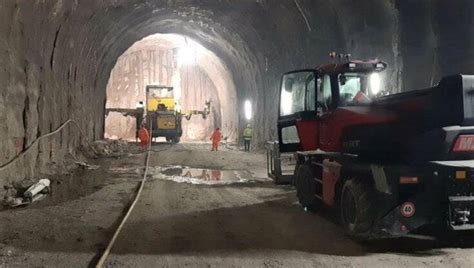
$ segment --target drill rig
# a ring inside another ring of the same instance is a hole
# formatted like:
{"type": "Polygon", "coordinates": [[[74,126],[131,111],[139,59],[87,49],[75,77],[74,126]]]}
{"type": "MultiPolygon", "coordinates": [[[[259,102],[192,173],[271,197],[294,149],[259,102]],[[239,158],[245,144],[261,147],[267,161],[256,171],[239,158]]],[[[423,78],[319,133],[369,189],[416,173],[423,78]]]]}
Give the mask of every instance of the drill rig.
{"type": "Polygon", "coordinates": [[[191,119],[193,115],[201,115],[203,119],[206,119],[210,112],[211,105],[211,101],[206,101],[203,110],[197,110],[181,111],[181,108],[179,104],[175,99],[173,87],[154,85],[146,85],[146,101],[143,107],[141,105],[135,109],[113,108],[106,108],[106,116],[110,112],[118,112],[126,116],[132,116],[136,118],[136,130],[137,134],[143,120],[149,130],[152,125],[152,131],[150,135],[152,138],[163,137],[169,142],[175,143],[179,143],[181,137],[183,133],[182,128],[182,120],[183,116],[187,120],[191,119]]]}
{"type": "Polygon", "coordinates": [[[153,125],[151,136],[152,138],[161,137],[165,137],[168,142],[178,143],[182,135],[182,117],[186,118],[186,120],[190,120],[193,115],[201,115],[203,119],[206,119],[210,112],[210,101],[206,101],[203,110],[193,110],[182,112],[180,106],[174,97],[174,88],[164,86],[148,85],[146,88],[146,121],[148,128],[153,125]]]}

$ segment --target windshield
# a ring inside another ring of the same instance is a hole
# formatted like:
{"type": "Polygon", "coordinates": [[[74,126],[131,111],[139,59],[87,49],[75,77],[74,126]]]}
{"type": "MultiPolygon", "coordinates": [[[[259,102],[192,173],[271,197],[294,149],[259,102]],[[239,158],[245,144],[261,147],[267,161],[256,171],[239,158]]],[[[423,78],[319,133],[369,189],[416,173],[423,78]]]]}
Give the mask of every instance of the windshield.
{"type": "Polygon", "coordinates": [[[280,100],[280,116],[290,115],[301,111],[315,109],[315,85],[314,81],[315,77],[313,71],[301,71],[299,72],[291,73],[284,75],[282,83],[281,93],[280,100]]]}
{"type": "Polygon", "coordinates": [[[352,105],[364,103],[370,103],[372,98],[379,92],[380,88],[380,79],[378,73],[343,73],[338,76],[338,83],[339,87],[340,101],[339,105],[342,106],[352,105]]]}
{"type": "Polygon", "coordinates": [[[173,98],[173,90],[168,88],[152,88],[154,89],[150,89],[150,94],[152,98],[173,98]]]}

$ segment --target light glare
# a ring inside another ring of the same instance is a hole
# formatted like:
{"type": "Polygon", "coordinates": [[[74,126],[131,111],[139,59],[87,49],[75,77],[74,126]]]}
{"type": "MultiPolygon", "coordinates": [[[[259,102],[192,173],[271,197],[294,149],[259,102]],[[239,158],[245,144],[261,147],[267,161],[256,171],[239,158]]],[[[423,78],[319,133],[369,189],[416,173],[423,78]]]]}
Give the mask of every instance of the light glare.
{"type": "Polygon", "coordinates": [[[252,118],[252,105],[250,101],[248,100],[246,100],[244,104],[245,117],[247,120],[251,120],[252,118]]]}
{"type": "Polygon", "coordinates": [[[282,90],[281,99],[281,105],[282,115],[288,115],[292,113],[292,101],[293,103],[292,97],[292,93],[284,90],[282,90]]]}
{"type": "Polygon", "coordinates": [[[181,66],[186,65],[190,65],[195,64],[196,60],[196,50],[191,47],[192,46],[187,45],[185,46],[180,48],[178,52],[178,64],[181,66]]]}
{"type": "Polygon", "coordinates": [[[373,73],[370,75],[370,79],[371,91],[374,96],[380,92],[380,83],[381,85],[380,77],[378,73],[373,73]]]}

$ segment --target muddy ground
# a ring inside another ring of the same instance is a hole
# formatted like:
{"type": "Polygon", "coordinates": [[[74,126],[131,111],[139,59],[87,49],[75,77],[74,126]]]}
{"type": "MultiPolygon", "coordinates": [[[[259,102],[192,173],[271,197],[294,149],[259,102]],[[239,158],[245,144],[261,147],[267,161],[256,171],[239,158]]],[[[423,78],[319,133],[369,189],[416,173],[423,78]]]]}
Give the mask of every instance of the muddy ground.
{"type": "MultiPolygon", "coordinates": [[[[474,267],[474,251],[469,243],[456,239],[452,240],[389,239],[359,244],[346,237],[337,223],[337,217],[329,212],[306,212],[298,205],[293,187],[287,186],[276,186],[266,177],[265,154],[225,150],[211,153],[206,145],[180,144],[176,145],[158,144],[153,147],[149,180],[146,184],[141,198],[118,239],[107,262],[110,267],[308,267],[420,267],[424,266],[441,267],[474,267]]],[[[99,169],[78,171],[73,175],[54,179],[51,194],[47,199],[29,206],[0,212],[0,267],[86,267],[94,264],[100,251],[105,247],[113,233],[124,210],[132,199],[143,172],[144,154],[133,154],[120,157],[99,159],[92,163],[99,165],[99,169]]]]}

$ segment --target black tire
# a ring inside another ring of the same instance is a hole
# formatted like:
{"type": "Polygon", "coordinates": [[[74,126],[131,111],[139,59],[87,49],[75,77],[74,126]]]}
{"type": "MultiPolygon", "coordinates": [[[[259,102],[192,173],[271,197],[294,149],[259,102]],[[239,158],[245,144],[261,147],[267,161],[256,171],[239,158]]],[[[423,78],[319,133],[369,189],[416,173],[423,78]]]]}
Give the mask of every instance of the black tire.
{"type": "Polygon", "coordinates": [[[340,202],[341,222],[346,232],[351,236],[358,239],[364,239],[368,237],[369,233],[373,226],[373,224],[376,214],[376,206],[375,193],[372,186],[357,179],[351,179],[344,182],[340,202]]]}
{"type": "Polygon", "coordinates": [[[300,204],[304,207],[311,210],[315,209],[319,207],[322,202],[315,196],[317,187],[317,183],[315,180],[314,172],[309,164],[303,164],[298,167],[295,178],[296,184],[297,196],[300,204]]]}
{"type": "Polygon", "coordinates": [[[275,176],[274,180],[274,184],[277,185],[282,185],[289,184],[284,180],[282,180],[284,179],[278,176],[275,176]]]}
{"type": "Polygon", "coordinates": [[[172,143],[179,143],[180,141],[180,137],[174,137],[172,141],[174,142],[172,143]]]}

